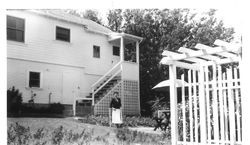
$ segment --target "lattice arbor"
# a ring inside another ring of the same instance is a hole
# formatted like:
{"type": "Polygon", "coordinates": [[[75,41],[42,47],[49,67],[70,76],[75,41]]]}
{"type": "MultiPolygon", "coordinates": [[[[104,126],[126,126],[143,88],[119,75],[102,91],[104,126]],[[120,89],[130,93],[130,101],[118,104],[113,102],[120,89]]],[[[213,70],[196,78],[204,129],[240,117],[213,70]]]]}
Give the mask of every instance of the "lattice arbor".
{"type": "Polygon", "coordinates": [[[242,120],[240,74],[239,65],[240,67],[241,58],[239,54],[241,50],[241,46],[232,44],[219,40],[214,41],[215,47],[211,47],[201,44],[197,44],[194,49],[190,49],[181,47],[177,52],[164,51],[161,63],[169,66],[169,77],[172,84],[170,88],[171,132],[172,144],[224,144],[242,144],[242,120]],[[185,69],[184,73],[181,75],[181,79],[183,83],[186,82],[181,89],[181,95],[177,96],[177,87],[175,83],[178,77],[176,71],[176,66],[185,69]],[[177,98],[181,96],[182,98],[180,104],[181,108],[177,108],[177,98]],[[224,66],[229,63],[234,63],[237,65],[230,65],[224,66]]]}

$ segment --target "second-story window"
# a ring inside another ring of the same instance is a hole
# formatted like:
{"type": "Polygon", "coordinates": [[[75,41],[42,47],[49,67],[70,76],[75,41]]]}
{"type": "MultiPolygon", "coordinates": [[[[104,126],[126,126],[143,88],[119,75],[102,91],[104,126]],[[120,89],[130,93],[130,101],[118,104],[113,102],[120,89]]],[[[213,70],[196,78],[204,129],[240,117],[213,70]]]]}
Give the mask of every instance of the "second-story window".
{"type": "Polygon", "coordinates": [[[94,44],[93,49],[93,57],[98,58],[100,58],[100,46],[95,46],[94,44]]]}
{"type": "Polygon", "coordinates": [[[10,16],[7,16],[7,40],[11,40],[20,42],[24,42],[25,33],[24,28],[25,30],[25,23],[24,19],[19,18],[10,16]]]}
{"type": "Polygon", "coordinates": [[[118,56],[120,56],[120,47],[114,46],[113,47],[113,55],[118,56]]]}
{"type": "Polygon", "coordinates": [[[70,42],[70,29],[59,27],[57,25],[56,30],[56,40],[58,40],[70,42]]]}

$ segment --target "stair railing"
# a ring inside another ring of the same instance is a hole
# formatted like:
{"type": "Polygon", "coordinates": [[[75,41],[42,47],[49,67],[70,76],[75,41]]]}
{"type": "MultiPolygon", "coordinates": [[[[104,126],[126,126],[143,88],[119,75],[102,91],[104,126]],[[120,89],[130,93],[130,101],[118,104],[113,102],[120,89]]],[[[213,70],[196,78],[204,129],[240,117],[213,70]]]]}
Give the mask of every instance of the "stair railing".
{"type": "Polygon", "coordinates": [[[100,102],[99,100],[97,104],[96,102],[96,105],[100,104],[102,100],[103,101],[105,98],[105,97],[109,96],[111,92],[112,93],[120,84],[121,86],[122,81],[120,81],[122,80],[118,81],[118,83],[113,86],[113,88],[108,91],[106,95],[105,93],[105,96],[100,99],[100,102]]]}
{"type": "Polygon", "coordinates": [[[121,61],[118,63],[106,73],[97,81],[91,86],[92,94],[92,104],[93,106],[95,104],[94,100],[95,98],[95,94],[100,90],[110,81],[122,71],[120,65],[121,67],[122,61],[121,61]],[[102,82],[104,82],[99,88],[95,90],[95,88],[102,82]],[[106,81],[105,82],[106,77],[109,77],[107,76],[112,76],[106,81]],[[118,69],[118,71],[116,71],[113,75],[112,72],[117,69],[118,69]]]}

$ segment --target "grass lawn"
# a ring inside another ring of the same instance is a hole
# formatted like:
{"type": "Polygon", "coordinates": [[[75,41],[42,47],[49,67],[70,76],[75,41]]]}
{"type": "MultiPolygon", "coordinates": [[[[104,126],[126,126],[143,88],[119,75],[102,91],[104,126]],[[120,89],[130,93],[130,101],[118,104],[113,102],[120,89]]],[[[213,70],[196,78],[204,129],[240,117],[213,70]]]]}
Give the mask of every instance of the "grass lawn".
{"type": "Polygon", "coordinates": [[[32,132],[33,132],[40,128],[45,128],[51,131],[57,128],[62,125],[65,129],[69,130],[73,130],[75,132],[80,132],[84,129],[91,130],[92,128],[94,132],[94,136],[101,136],[106,134],[110,132],[114,132],[114,129],[116,128],[111,128],[103,126],[99,126],[95,125],[80,123],[72,118],[8,118],[7,121],[8,126],[12,123],[18,122],[21,125],[25,126],[29,126],[32,132]]]}
{"type": "MultiPolygon", "coordinates": [[[[82,123],[72,118],[9,118],[7,119],[8,129],[13,123],[14,125],[17,121],[20,125],[27,127],[31,128],[30,129],[31,134],[36,134],[37,130],[43,128],[47,130],[47,134],[50,134],[47,138],[51,138],[51,136],[52,132],[53,132],[61,126],[63,126],[63,130],[67,130],[67,131],[71,130],[76,133],[80,133],[85,129],[87,133],[85,134],[87,135],[91,134],[91,141],[89,142],[81,142],[79,141],[67,143],[65,138],[63,138],[61,144],[115,144],[113,145],[120,144],[154,144],[154,142],[154,141],[148,139],[151,137],[151,133],[153,139],[161,138],[161,132],[155,132],[150,130],[154,128],[146,128],[140,127],[136,128],[132,128],[128,129],[131,130],[133,135],[134,135],[138,136],[136,138],[128,134],[131,134],[131,132],[125,131],[118,131],[116,128],[82,123]],[[117,134],[119,134],[119,137],[117,137],[117,134]],[[141,132],[143,133],[137,133],[139,132],[137,131],[141,132]],[[129,140],[129,142],[125,141],[129,140]],[[156,136],[157,138],[153,137],[156,136]]],[[[46,144],[51,144],[51,142],[47,142],[46,144]]],[[[155,143],[155,144],[159,144],[160,143],[155,143]]]]}

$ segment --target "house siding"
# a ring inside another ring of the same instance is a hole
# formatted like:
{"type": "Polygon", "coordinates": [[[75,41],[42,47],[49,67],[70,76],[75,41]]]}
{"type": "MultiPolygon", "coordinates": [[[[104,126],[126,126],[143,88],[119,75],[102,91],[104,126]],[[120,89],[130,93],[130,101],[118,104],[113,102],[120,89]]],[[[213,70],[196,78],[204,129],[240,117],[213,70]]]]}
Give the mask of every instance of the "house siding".
{"type": "Polygon", "coordinates": [[[37,62],[33,62],[24,60],[12,59],[7,59],[7,87],[10,88],[14,86],[22,92],[23,102],[28,102],[31,98],[31,91],[36,94],[34,101],[36,103],[42,103],[46,104],[49,103],[49,93],[52,93],[51,98],[51,103],[55,103],[59,102],[63,104],[73,104],[73,97],[74,93],[79,86],[84,92],[84,84],[80,82],[84,82],[84,69],[80,68],[64,66],[49,64],[37,62]],[[38,71],[42,73],[41,79],[42,83],[41,88],[28,88],[28,71],[38,71]],[[72,82],[68,82],[68,80],[72,80],[72,82]]]}
{"type": "MultiPolygon", "coordinates": [[[[82,25],[62,21],[30,12],[19,10],[12,10],[7,11],[7,15],[25,19],[25,37],[24,42],[25,43],[7,40],[7,87],[10,88],[14,86],[22,92],[23,102],[26,103],[31,99],[31,92],[35,93],[34,103],[42,104],[55,103],[59,102],[65,106],[68,106],[65,112],[69,115],[72,113],[72,106],[76,93],[80,92],[82,97],[88,96],[91,91],[91,85],[93,84],[111,68],[120,61],[120,56],[113,56],[113,44],[108,42],[108,36],[86,31],[82,25]],[[28,71],[37,71],[41,72],[41,88],[28,88],[28,71]],[[56,40],[56,26],[58,26],[70,29],[70,42],[67,42],[56,40]],[[100,46],[100,58],[93,58],[93,45],[100,46]]],[[[124,63],[123,79],[135,81],[139,81],[139,65],[124,63]]],[[[139,114],[139,110],[135,110],[135,114],[139,114]]],[[[134,94],[138,94],[138,91],[134,91],[134,94]]],[[[136,106],[139,102],[138,102],[132,106],[136,106]]],[[[128,111],[131,107],[131,106],[127,107],[128,111]]],[[[133,98],[138,97],[134,95],[133,98]]]]}
{"type": "Polygon", "coordinates": [[[112,53],[112,45],[107,41],[108,37],[104,35],[96,34],[85,31],[83,27],[79,25],[65,22],[37,15],[23,11],[7,11],[7,15],[13,16],[25,19],[25,42],[23,43],[12,41],[7,40],[7,58],[16,58],[34,61],[38,61],[57,64],[68,65],[80,67],[86,67],[86,72],[101,75],[108,71],[115,63],[119,61],[119,57],[113,56],[112,53]],[[56,40],[55,36],[56,26],[64,27],[70,29],[71,37],[69,42],[67,42],[56,40]],[[101,54],[100,58],[93,58],[93,45],[100,46],[100,50],[101,54]],[[101,65],[103,67],[97,67],[101,65]]]}

